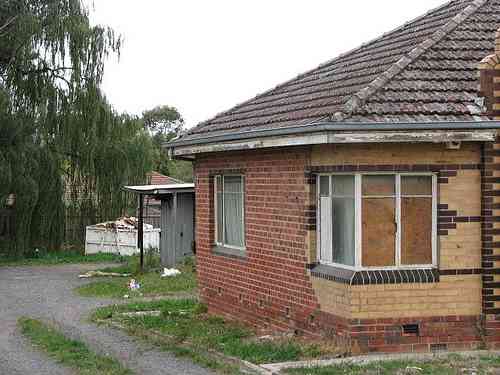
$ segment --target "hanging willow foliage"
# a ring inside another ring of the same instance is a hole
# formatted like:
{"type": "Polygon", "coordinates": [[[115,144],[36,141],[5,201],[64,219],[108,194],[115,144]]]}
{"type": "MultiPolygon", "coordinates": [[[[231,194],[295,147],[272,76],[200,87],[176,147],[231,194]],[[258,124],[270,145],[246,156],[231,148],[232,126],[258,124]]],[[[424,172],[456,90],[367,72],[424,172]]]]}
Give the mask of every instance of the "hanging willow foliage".
{"type": "Polygon", "coordinates": [[[152,164],[151,138],[145,133],[139,120],[114,112],[100,91],[105,59],[111,54],[119,54],[121,41],[110,28],[90,25],[88,12],[80,0],[2,0],[0,4],[0,209],[8,194],[15,194],[15,238],[0,245],[12,255],[22,255],[36,247],[59,248],[64,241],[65,225],[76,225],[78,230],[71,239],[81,242],[85,226],[99,220],[114,218],[135,205],[133,198],[120,191],[124,184],[142,183],[152,164]]]}

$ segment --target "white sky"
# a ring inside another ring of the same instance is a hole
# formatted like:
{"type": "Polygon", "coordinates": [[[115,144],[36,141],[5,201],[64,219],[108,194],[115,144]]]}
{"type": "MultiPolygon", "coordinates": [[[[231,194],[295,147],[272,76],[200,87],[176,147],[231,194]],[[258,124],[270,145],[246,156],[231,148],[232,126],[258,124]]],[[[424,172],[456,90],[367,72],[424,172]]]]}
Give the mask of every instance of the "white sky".
{"type": "Polygon", "coordinates": [[[442,4],[445,0],[379,0],[375,1],[363,0],[183,0],[94,0],[95,12],[90,15],[94,23],[110,25],[125,38],[120,60],[112,59],[107,64],[103,88],[109,100],[117,110],[134,114],[165,104],[177,107],[190,127],[251,97],[378,36],[442,4]]]}

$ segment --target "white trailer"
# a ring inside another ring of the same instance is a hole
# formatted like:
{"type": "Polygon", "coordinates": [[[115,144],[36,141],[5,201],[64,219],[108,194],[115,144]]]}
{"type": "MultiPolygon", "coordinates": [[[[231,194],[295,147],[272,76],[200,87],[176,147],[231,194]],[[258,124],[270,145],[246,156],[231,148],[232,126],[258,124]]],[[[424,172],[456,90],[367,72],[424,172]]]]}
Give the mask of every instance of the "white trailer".
{"type": "MultiPolygon", "coordinates": [[[[138,230],[134,228],[109,228],[97,225],[94,225],[86,227],[86,235],[85,254],[106,253],[118,254],[128,256],[139,253],[138,242],[138,230]]],[[[159,249],[160,245],[160,229],[145,225],[144,228],[144,249],[153,248],[159,249]]]]}

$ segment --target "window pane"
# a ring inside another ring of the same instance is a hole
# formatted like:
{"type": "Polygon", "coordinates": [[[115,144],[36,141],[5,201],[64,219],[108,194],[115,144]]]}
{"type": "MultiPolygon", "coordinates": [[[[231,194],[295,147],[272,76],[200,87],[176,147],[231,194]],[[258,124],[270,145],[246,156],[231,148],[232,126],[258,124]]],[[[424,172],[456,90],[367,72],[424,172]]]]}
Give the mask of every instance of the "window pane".
{"type": "Polygon", "coordinates": [[[334,196],[345,196],[354,197],[354,176],[333,176],[333,192],[334,196]]]}
{"type": "Polygon", "coordinates": [[[332,199],[328,196],[321,196],[320,199],[320,234],[319,232],[320,240],[320,257],[322,261],[329,262],[333,262],[332,253],[332,217],[333,219],[332,210],[332,199]]]}
{"type": "Polygon", "coordinates": [[[366,267],[383,266],[395,266],[395,238],[396,234],[395,211],[395,202],[394,198],[364,198],[362,202],[362,265],[366,267]]]}
{"type": "Polygon", "coordinates": [[[223,241],[223,196],[222,192],[217,192],[217,214],[216,219],[217,217],[217,224],[216,222],[217,228],[217,243],[222,243],[223,241]]]}
{"type": "Polygon", "coordinates": [[[224,193],[241,193],[242,191],[242,176],[224,176],[224,193]]]}
{"type": "Polygon", "coordinates": [[[330,194],[329,192],[330,176],[320,176],[320,196],[329,196],[330,194]]]}
{"type": "Polygon", "coordinates": [[[432,176],[401,176],[401,195],[425,195],[432,196],[432,176]]]}
{"type": "Polygon", "coordinates": [[[240,176],[224,176],[224,234],[224,243],[231,246],[244,247],[243,209],[243,178],[240,176]]]}
{"type": "Polygon", "coordinates": [[[404,265],[423,265],[432,264],[432,198],[401,198],[401,205],[402,236],[401,245],[401,263],[404,265]]]}
{"type": "Polygon", "coordinates": [[[333,198],[333,262],[350,266],[354,266],[355,258],[355,202],[354,198],[333,198]]]}
{"type": "Polygon", "coordinates": [[[367,175],[362,177],[362,191],[364,196],[393,196],[395,193],[395,176],[391,175],[367,175]]]}
{"type": "Polygon", "coordinates": [[[223,185],[222,180],[222,176],[216,176],[216,182],[217,192],[222,192],[223,185]]]}

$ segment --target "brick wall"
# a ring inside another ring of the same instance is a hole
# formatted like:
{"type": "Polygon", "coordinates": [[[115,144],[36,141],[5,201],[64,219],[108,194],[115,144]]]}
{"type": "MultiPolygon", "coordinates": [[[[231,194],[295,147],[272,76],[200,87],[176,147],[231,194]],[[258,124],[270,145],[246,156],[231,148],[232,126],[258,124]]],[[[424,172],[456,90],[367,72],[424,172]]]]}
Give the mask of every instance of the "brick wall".
{"type": "MultiPolygon", "coordinates": [[[[481,144],[464,143],[460,150],[447,150],[443,144],[406,144],[323,146],[261,151],[249,151],[198,156],[195,164],[196,186],[196,231],[198,266],[201,296],[211,312],[242,320],[261,328],[289,330],[297,329],[334,338],[355,352],[380,351],[412,351],[429,350],[445,343],[450,348],[475,348],[484,344],[481,334],[481,277],[477,270],[481,268],[481,144]],[[315,196],[314,173],[307,172],[316,168],[330,170],[428,170],[439,173],[440,264],[443,271],[439,282],[423,284],[415,283],[384,285],[347,285],[311,276],[306,267],[316,259],[315,196]],[[213,175],[226,172],[243,172],[245,176],[245,208],[247,257],[241,258],[213,254],[212,247],[214,235],[213,194],[213,175]],[[419,324],[419,336],[404,334],[402,324],[419,324]]],[[[490,328],[500,323],[490,319],[490,328]]]]}
{"type": "MultiPolygon", "coordinates": [[[[482,192],[483,196],[482,209],[483,220],[482,225],[483,244],[482,249],[483,285],[483,311],[485,315],[485,334],[490,347],[500,348],[500,136],[496,142],[486,143],[483,149],[482,192]]],[[[500,120],[500,29],[496,36],[496,44],[495,53],[485,58],[479,66],[480,84],[480,95],[485,98],[485,105],[489,115],[497,120],[500,120]]]]}
{"type": "Polygon", "coordinates": [[[306,270],[307,252],[306,232],[308,228],[309,193],[307,189],[305,170],[309,162],[309,150],[301,148],[290,150],[227,153],[197,158],[195,165],[196,185],[196,236],[199,278],[202,298],[208,305],[209,311],[242,319],[250,323],[271,328],[287,329],[292,327],[305,328],[312,312],[317,309],[318,304],[306,270]],[[242,259],[213,254],[211,250],[214,236],[213,193],[212,175],[227,171],[242,171],[245,176],[245,228],[247,257],[242,259]]]}

